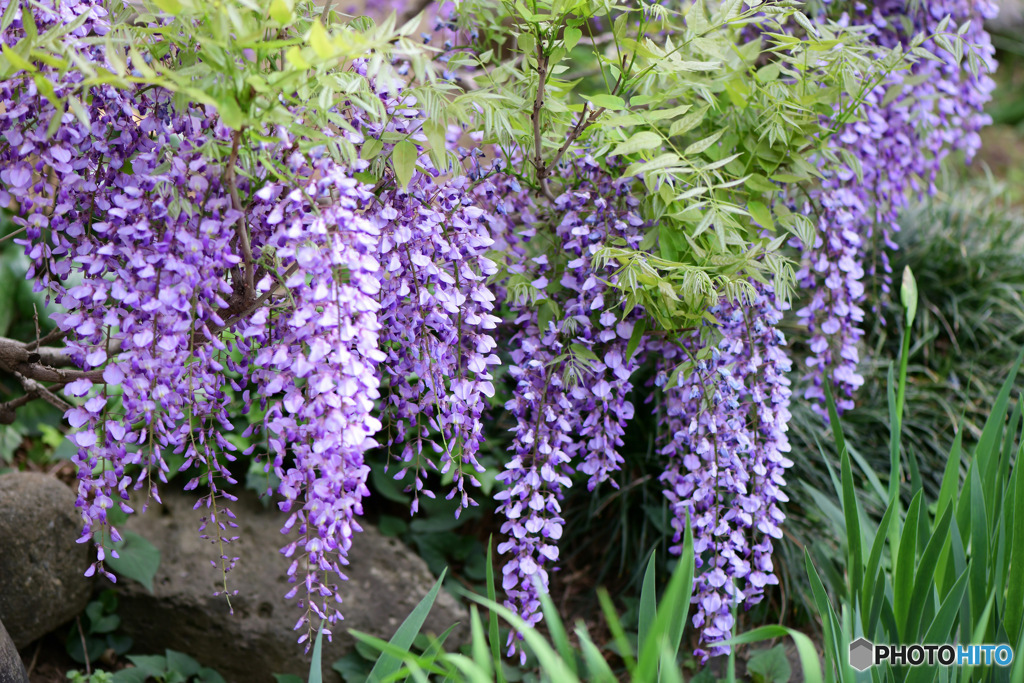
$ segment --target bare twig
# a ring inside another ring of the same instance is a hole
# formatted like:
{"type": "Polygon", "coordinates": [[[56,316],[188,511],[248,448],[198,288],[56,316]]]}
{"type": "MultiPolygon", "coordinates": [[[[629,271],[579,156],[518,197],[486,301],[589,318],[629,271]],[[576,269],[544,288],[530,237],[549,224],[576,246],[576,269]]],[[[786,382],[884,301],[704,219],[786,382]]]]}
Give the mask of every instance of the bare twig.
{"type": "Polygon", "coordinates": [[[76,623],[78,630],[83,651],[83,658],[85,662],[86,672],[86,676],[91,676],[91,665],[89,659],[85,635],[81,624],[80,617],[76,615],[76,623]]]}
{"type": "Polygon", "coordinates": [[[36,348],[62,339],[67,335],[68,331],[56,328],[40,339],[26,344],[25,348],[30,351],[36,349],[36,348]]]}
{"type": "Polygon", "coordinates": [[[236,233],[242,254],[244,269],[244,297],[247,302],[255,296],[254,277],[254,268],[250,241],[243,208],[238,191],[236,181],[236,167],[241,139],[242,131],[237,129],[232,136],[232,147],[225,175],[225,181],[228,187],[232,201],[233,208],[241,213],[236,226],[236,233]]]}
{"type": "Polygon", "coordinates": [[[27,226],[24,226],[0,238],[0,244],[19,235],[27,230],[27,226]]]}
{"type": "Polygon", "coordinates": [[[72,406],[64,400],[56,395],[46,387],[31,378],[26,377],[21,373],[16,371],[12,372],[22,385],[26,392],[26,395],[33,395],[44,400],[48,403],[64,412],[73,408],[72,406]]]}
{"type": "Polygon", "coordinates": [[[540,36],[537,36],[537,60],[538,82],[537,91],[534,103],[532,118],[535,146],[533,163],[535,167],[538,180],[544,193],[553,202],[555,198],[548,185],[546,178],[548,169],[543,160],[543,139],[541,131],[540,115],[542,110],[544,93],[546,85],[548,58],[543,49],[543,42],[540,36]]]}

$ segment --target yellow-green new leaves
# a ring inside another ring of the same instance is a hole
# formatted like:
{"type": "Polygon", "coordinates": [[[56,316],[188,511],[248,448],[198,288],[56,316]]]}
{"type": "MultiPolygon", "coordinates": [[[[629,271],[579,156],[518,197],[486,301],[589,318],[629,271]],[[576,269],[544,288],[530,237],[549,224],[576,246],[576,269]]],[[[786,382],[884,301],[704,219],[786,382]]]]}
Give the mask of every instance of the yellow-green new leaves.
{"type": "Polygon", "coordinates": [[[402,140],[395,145],[392,154],[392,161],[397,180],[403,189],[407,189],[410,181],[413,175],[418,157],[418,152],[415,144],[408,140],[402,140]]]}
{"type": "Polygon", "coordinates": [[[618,144],[612,151],[612,155],[618,156],[632,154],[639,151],[660,148],[663,144],[663,138],[658,134],[648,131],[641,131],[634,134],[627,140],[618,144]]]}
{"type": "Polygon", "coordinates": [[[289,26],[293,21],[293,14],[294,4],[292,0],[273,0],[270,6],[269,11],[270,18],[281,26],[289,26]]]}

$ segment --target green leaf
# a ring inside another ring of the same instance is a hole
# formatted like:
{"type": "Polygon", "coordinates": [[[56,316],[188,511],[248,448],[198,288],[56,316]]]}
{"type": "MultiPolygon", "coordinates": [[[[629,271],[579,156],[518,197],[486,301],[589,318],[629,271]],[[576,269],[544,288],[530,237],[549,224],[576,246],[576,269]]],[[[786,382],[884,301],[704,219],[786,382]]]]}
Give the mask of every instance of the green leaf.
{"type": "Polygon", "coordinates": [[[545,621],[551,640],[555,645],[562,661],[566,663],[573,674],[577,674],[576,657],[569,640],[560,616],[550,596],[547,591],[542,590],[538,592],[545,621]]]}
{"type": "Polygon", "coordinates": [[[922,499],[922,492],[919,491],[914,497],[908,509],[906,520],[899,540],[898,557],[894,570],[893,594],[894,598],[894,610],[898,625],[905,625],[907,621],[914,584],[914,573],[916,565],[918,517],[921,513],[922,499]]]}
{"type": "Polygon", "coordinates": [[[308,42],[320,59],[326,59],[330,57],[335,53],[335,49],[324,27],[318,18],[313,21],[309,29],[308,42]]]}
{"type": "Polygon", "coordinates": [[[322,646],[324,626],[326,622],[324,619],[318,629],[312,652],[308,683],[322,683],[323,676],[322,669],[322,646]]]}
{"type": "Polygon", "coordinates": [[[154,2],[158,8],[166,14],[175,15],[179,14],[183,8],[183,6],[179,0],[154,0],[154,2]]]}
{"type": "Polygon", "coordinates": [[[159,677],[164,675],[167,671],[167,664],[166,657],[162,655],[150,655],[146,656],[134,655],[128,655],[128,659],[135,665],[137,671],[143,672],[146,676],[159,677]]]}
{"type": "Polygon", "coordinates": [[[631,359],[639,347],[647,328],[647,318],[643,318],[635,323],[629,340],[627,345],[626,354],[627,360],[631,359]]]}
{"type": "Polygon", "coordinates": [[[430,157],[436,167],[441,168],[445,167],[446,133],[446,125],[444,121],[435,119],[429,119],[423,123],[423,131],[426,136],[430,146],[430,157]]]}
{"type": "MultiPolygon", "coordinates": [[[[952,629],[955,622],[960,605],[967,587],[968,574],[970,570],[969,566],[960,576],[953,586],[950,592],[943,601],[937,613],[920,643],[948,643],[953,641],[952,629]]],[[[934,675],[933,667],[920,666],[911,668],[906,679],[907,683],[924,683],[931,680],[934,675]]]]}
{"type": "Polygon", "coordinates": [[[756,628],[720,643],[724,645],[735,645],[753,643],[783,637],[790,637],[794,640],[804,676],[804,680],[808,683],[822,683],[821,669],[816,647],[808,636],[798,631],[778,625],[770,625],[756,628]]]}
{"type": "MultiPolygon", "coordinates": [[[[1014,493],[1012,517],[1012,525],[1010,521],[1010,515],[1007,511],[1007,532],[1012,540],[1009,545],[1011,549],[1010,569],[1007,576],[1007,591],[1005,623],[1007,632],[1012,642],[1020,639],[1024,634],[1022,623],[1024,619],[1024,443],[1017,455],[1014,476],[1014,493]]],[[[1024,651],[1020,654],[1024,659],[1024,651]]]]}
{"type": "Polygon", "coordinates": [[[573,27],[568,27],[564,29],[563,35],[564,45],[567,50],[572,50],[578,43],[582,36],[582,32],[580,29],[573,27]]]}
{"type": "Polygon", "coordinates": [[[726,131],[722,129],[713,134],[688,146],[684,151],[684,156],[689,156],[698,154],[703,152],[720,139],[726,131]]]}
{"type": "Polygon", "coordinates": [[[16,49],[4,44],[0,48],[4,57],[17,69],[32,73],[39,69],[32,62],[27,60],[18,53],[16,49]]]}
{"type": "Polygon", "coordinates": [[[392,161],[399,186],[403,189],[407,189],[415,170],[418,152],[415,144],[406,139],[399,142],[395,145],[392,154],[392,161]]]}
{"type": "MultiPolygon", "coordinates": [[[[365,683],[368,679],[372,663],[361,656],[358,651],[354,651],[335,661],[332,665],[332,669],[339,674],[345,683],[365,683]]],[[[300,680],[299,683],[306,683],[300,680]]]]}
{"type": "Polygon", "coordinates": [[[622,156],[634,153],[643,150],[653,149],[661,147],[663,140],[658,134],[648,131],[640,131],[631,136],[629,139],[620,143],[612,150],[611,155],[616,156],[622,156]]]}
{"type": "Polygon", "coordinates": [[[673,122],[669,130],[670,137],[674,137],[678,135],[682,135],[688,132],[700,124],[704,119],[710,107],[706,106],[691,112],[673,122]]]}
{"type": "MultiPolygon", "coordinates": [[[[503,683],[502,661],[500,649],[498,615],[493,610],[489,610],[488,632],[492,655],[492,660],[499,683],[503,683]]],[[[487,548],[486,576],[487,598],[493,604],[496,600],[496,590],[494,572],[492,546],[493,537],[489,537],[487,548]]]]}
{"type": "Polygon", "coordinates": [[[293,20],[293,2],[290,0],[273,0],[269,9],[270,18],[275,22],[282,26],[286,26],[291,24],[293,20]]]}
{"type": "Polygon", "coordinates": [[[640,605],[638,615],[638,649],[642,650],[655,620],[657,614],[656,599],[655,569],[656,553],[652,552],[644,575],[640,599],[640,605]]]}
{"type": "Polygon", "coordinates": [[[165,651],[167,670],[180,673],[187,679],[198,674],[201,668],[198,662],[189,655],[169,649],[165,651]]]}
{"type": "MultiPolygon", "coordinates": [[[[434,603],[445,578],[446,569],[441,574],[434,586],[405,619],[389,642],[392,645],[404,650],[409,650],[416,636],[419,632],[434,603]]],[[[368,680],[373,682],[382,681],[396,672],[401,668],[402,661],[394,656],[382,654],[378,659],[370,673],[368,680]]]]}
{"type": "Polygon", "coordinates": [[[128,578],[136,580],[144,586],[152,593],[153,589],[153,581],[160,564],[161,555],[159,550],[145,538],[136,533],[129,531],[121,533],[123,541],[113,544],[120,557],[113,557],[109,553],[105,563],[115,572],[128,578]]]}
{"type": "Polygon", "coordinates": [[[856,498],[849,455],[845,450],[841,454],[841,468],[843,513],[845,518],[848,549],[848,566],[850,574],[850,596],[852,600],[856,600],[856,595],[862,584],[863,552],[861,542],[860,511],[856,498]]]}
{"type": "Polygon", "coordinates": [[[752,201],[747,204],[747,209],[755,221],[764,228],[774,231],[775,227],[774,221],[771,212],[764,203],[756,201],[752,201]]]}
{"type": "Polygon", "coordinates": [[[583,96],[588,100],[596,107],[611,110],[623,110],[627,108],[624,100],[620,97],[609,94],[599,94],[592,96],[583,96]]]}
{"type": "Polygon", "coordinates": [[[792,672],[784,646],[780,644],[770,649],[758,653],[749,659],[746,666],[749,675],[754,683],[789,683],[792,672]]]}

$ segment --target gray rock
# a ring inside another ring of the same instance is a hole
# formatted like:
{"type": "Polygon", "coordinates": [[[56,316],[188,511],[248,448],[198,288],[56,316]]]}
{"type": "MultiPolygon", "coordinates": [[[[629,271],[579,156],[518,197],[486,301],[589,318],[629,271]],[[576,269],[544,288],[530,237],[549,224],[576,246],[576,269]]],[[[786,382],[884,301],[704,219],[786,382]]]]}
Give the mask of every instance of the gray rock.
{"type": "MultiPolygon", "coordinates": [[[[200,512],[192,509],[196,499],[183,493],[163,493],[163,506],[153,504],[145,514],[134,514],[124,528],[138,533],[159,547],[162,557],[152,593],[133,581],[119,581],[119,611],[123,632],[134,639],[133,653],[161,653],[168,648],[188,653],[203,665],[217,670],[231,683],[272,683],[274,673],[308,674],[310,658],[296,642],[299,633],[292,630],[301,613],[293,601],[283,599],[291,587],[285,574],[290,561],[278,552],[286,538],[279,532],[286,517],[273,506],[266,510],[254,496],[244,496],[230,506],[240,528],[230,531],[241,538],[228,545],[225,553],[240,560],[227,577],[229,590],[239,590],[230,600],[235,614],[230,614],[226,599],[212,594],[223,589],[221,570],[209,564],[221,554],[215,545],[199,537],[200,512]]],[[[396,539],[384,537],[368,523],[363,523],[364,531],[356,535],[342,588],[344,621],[334,627],[333,643],[324,643],[323,667],[329,675],[331,663],[353,649],[355,640],[348,634],[349,627],[388,639],[435,582],[423,561],[396,539]]],[[[447,643],[460,643],[468,631],[465,608],[442,590],[422,631],[439,634],[458,621],[460,624],[447,643]]]]}
{"type": "Polygon", "coordinates": [[[29,679],[16,647],[0,620],[0,683],[29,683],[29,679]]]}
{"type": "Polygon", "coordinates": [[[73,618],[84,609],[89,599],[93,582],[82,575],[89,565],[89,547],[75,542],[81,534],[82,523],[75,511],[75,494],[56,478],[39,473],[15,472],[0,475],[0,606],[0,617],[16,646],[21,648],[73,618]]]}

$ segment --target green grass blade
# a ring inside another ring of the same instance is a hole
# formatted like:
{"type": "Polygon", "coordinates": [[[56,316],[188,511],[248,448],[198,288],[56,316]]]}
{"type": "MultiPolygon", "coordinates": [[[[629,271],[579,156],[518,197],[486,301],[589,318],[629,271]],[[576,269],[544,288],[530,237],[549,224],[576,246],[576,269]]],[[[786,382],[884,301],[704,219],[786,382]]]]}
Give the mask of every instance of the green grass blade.
{"type": "MultiPolygon", "coordinates": [[[[953,642],[953,636],[952,631],[962,599],[966,591],[969,567],[958,579],[941,605],[935,617],[927,630],[922,642],[940,644],[953,642]]],[[[906,683],[928,683],[935,675],[934,667],[921,666],[911,668],[906,678],[906,683]]]]}
{"type": "Polygon", "coordinates": [[[662,643],[666,643],[677,654],[681,643],[693,589],[694,561],[692,530],[687,516],[683,542],[683,551],[662,599],[656,610],[654,624],[640,648],[635,680],[642,681],[653,681],[658,665],[662,643]]]}
{"type": "Polygon", "coordinates": [[[310,670],[308,678],[308,683],[322,683],[322,645],[324,626],[324,622],[322,621],[317,633],[312,651],[310,670]]]}
{"type": "Polygon", "coordinates": [[[670,581],[669,599],[665,602],[665,607],[669,611],[670,619],[668,631],[669,643],[677,652],[680,647],[692,596],[695,565],[692,529],[689,514],[687,514],[683,543],[683,550],[679,562],[670,581]]]}
{"type": "Polygon", "coordinates": [[[935,587],[934,576],[937,565],[937,558],[947,543],[949,526],[952,519],[952,510],[948,507],[932,533],[923,552],[914,579],[913,594],[910,601],[908,616],[904,624],[903,634],[906,642],[916,642],[921,620],[927,601],[932,600],[932,595],[935,587]]]}
{"type": "Polygon", "coordinates": [[[972,491],[970,558],[970,573],[969,592],[971,611],[969,624],[974,624],[979,615],[987,595],[989,560],[989,531],[984,490],[979,471],[973,468],[970,484],[972,491]]]}
{"type": "Polygon", "coordinates": [[[618,680],[607,661],[590,637],[582,623],[576,625],[575,632],[582,651],[588,674],[586,680],[591,683],[617,683],[618,680]]]}
{"type": "Polygon", "coordinates": [[[642,651],[657,615],[656,598],[656,578],[655,573],[656,553],[652,551],[644,576],[641,592],[637,627],[638,635],[638,643],[637,647],[638,653],[642,651]]]}
{"type": "Polygon", "coordinates": [[[1024,683],[1024,656],[1020,656],[1024,651],[1024,634],[1017,641],[1017,646],[1015,650],[1015,655],[1012,669],[1010,675],[1010,683],[1024,683]]]}
{"type": "Polygon", "coordinates": [[[820,662],[815,646],[808,636],[796,630],[778,625],[767,625],[751,630],[719,643],[721,645],[737,645],[746,644],[783,637],[791,637],[794,641],[801,664],[804,679],[806,683],[822,683],[822,676],[820,662]]]}
{"type": "Polygon", "coordinates": [[[963,427],[961,426],[957,432],[947,462],[941,484],[939,496],[937,502],[937,516],[941,517],[948,505],[953,502],[960,487],[960,467],[962,459],[962,447],[963,427]]]}
{"type": "MultiPolygon", "coordinates": [[[[447,570],[444,570],[432,588],[427,594],[405,619],[389,642],[393,646],[403,650],[408,650],[419,632],[436,599],[438,593],[443,583],[447,570]]],[[[370,673],[369,681],[380,681],[394,673],[402,666],[402,660],[389,653],[382,653],[370,673]]]]}
{"type": "MultiPolygon", "coordinates": [[[[502,667],[500,636],[498,616],[494,611],[488,611],[488,629],[493,665],[498,683],[505,683],[502,667]]],[[[496,589],[494,577],[494,569],[492,548],[493,536],[488,538],[486,572],[487,596],[492,603],[496,603],[496,589]]]]}
{"type": "Polygon", "coordinates": [[[805,548],[804,554],[806,571],[811,587],[816,607],[823,626],[824,636],[824,644],[829,678],[834,670],[839,673],[841,680],[847,680],[846,674],[853,671],[848,669],[848,664],[843,652],[845,645],[838,642],[842,635],[842,631],[821,580],[811,560],[810,555],[805,548]]]}
{"type": "Polygon", "coordinates": [[[377,677],[372,673],[368,674],[367,681],[374,683],[387,683],[398,680],[404,680],[410,673],[409,666],[414,663],[419,667],[435,674],[442,675],[446,672],[442,666],[443,662],[437,663],[442,653],[435,653],[431,655],[422,655],[414,653],[407,647],[403,647],[354,629],[350,629],[349,633],[358,640],[381,652],[378,661],[385,656],[398,662],[397,666],[385,676],[377,677]]]}
{"type": "Polygon", "coordinates": [[[576,683],[579,679],[572,672],[556,651],[539,632],[511,610],[491,600],[466,592],[466,597],[494,612],[509,624],[516,631],[523,635],[523,647],[536,656],[541,667],[553,681],[576,683]]]}
{"type": "Polygon", "coordinates": [[[607,624],[628,672],[632,675],[636,675],[637,663],[632,648],[610,597],[604,588],[598,590],[599,602],[606,619],[607,624]]]}
{"type": "Polygon", "coordinates": [[[484,672],[489,679],[493,674],[493,663],[490,652],[488,650],[488,645],[477,605],[470,605],[471,617],[470,621],[471,625],[471,644],[472,660],[480,671],[484,672]]]}
{"type": "Polygon", "coordinates": [[[489,663],[486,667],[476,660],[460,654],[450,654],[446,656],[450,663],[459,670],[467,683],[490,683],[494,680],[493,673],[489,663]]]}
{"type": "MultiPolygon", "coordinates": [[[[1011,643],[1020,640],[1024,634],[1022,623],[1024,619],[1024,473],[1024,443],[1018,451],[1013,479],[1014,484],[1012,524],[1008,524],[1012,532],[1010,568],[1007,577],[1007,595],[1004,622],[1011,643]]],[[[1020,659],[1024,659],[1024,651],[1019,651],[1020,659]]]]}
{"type": "Polygon", "coordinates": [[[893,367],[890,363],[887,378],[887,392],[889,408],[890,426],[890,470],[888,494],[891,500],[898,494],[901,480],[900,464],[901,415],[897,409],[897,404],[895,395],[893,367]]]}
{"type": "Polygon", "coordinates": [[[851,468],[849,454],[844,450],[841,455],[842,498],[845,520],[848,549],[849,593],[851,601],[856,602],[858,593],[862,585],[863,555],[859,506],[856,497],[851,468]]]}
{"type": "Polygon", "coordinates": [[[570,643],[560,615],[546,590],[539,586],[538,593],[548,632],[562,659],[569,667],[573,674],[577,674],[576,655],[570,643]]]}
{"type": "MultiPolygon", "coordinates": [[[[872,612],[871,607],[873,591],[880,567],[882,553],[896,509],[896,505],[890,504],[886,509],[875,535],[865,568],[861,597],[861,613],[862,619],[872,612]]],[[[863,629],[868,632],[870,622],[862,622],[863,629]]]]}
{"type": "MultiPolygon", "coordinates": [[[[911,598],[913,593],[917,551],[918,517],[921,513],[922,493],[918,492],[914,497],[908,509],[907,517],[899,543],[899,548],[894,573],[893,593],[894,611],[898,626],[905,627],[909,615],[911,598]]],[[[910,642],[905,640],[905,631],[901,628],[900,632],[901,642],[910,642]]]]}
{"type": "Polygon", "coordinates": [[[660,683],[683,683],[682,674],[676,661],[677,653],[672,650],[668,643],[664,643],[661,651],[659,671],[661,672],[659,679],[660,683]]]}
{"type": "MultiPolygon", "coordinates": [[[[1001,388],[984,427],[975,452],[975,461],[981,470],[982,481],[986,484],[994,482],[996,466],[996,459],[1003,432],[1010,395],[1014,386],[1016,378],[1024,358],[1023,348],[1001,388]]],[[[992,488],[987,488],[983,490],[992,490],[992,488]]]]}
{"type": "Polygon", "coordinates": [[[836,446],[836,452],[843,453],[846,449],[845,438],[834,399],[829,382],[823,382],[823,386],[825,394],[827,410],[829,418],[829,425],[831,429],[836,446]]]}

